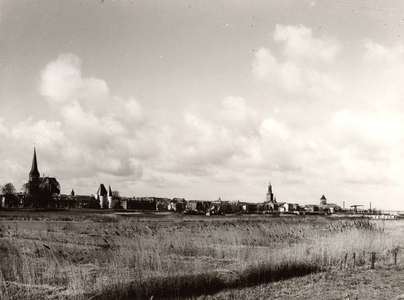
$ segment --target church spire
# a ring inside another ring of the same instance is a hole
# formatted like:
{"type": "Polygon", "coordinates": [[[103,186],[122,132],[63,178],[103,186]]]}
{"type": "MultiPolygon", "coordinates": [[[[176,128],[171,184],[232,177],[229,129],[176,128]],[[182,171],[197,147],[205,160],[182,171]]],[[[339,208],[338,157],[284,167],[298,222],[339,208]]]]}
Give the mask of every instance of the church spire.
{"type": "Polygon", "coordinates": [[[29,174],[30,180],[33,178],[38,178],[40,177],[40,173],[39,173],[37,164],[36,151],[35,146],[34,148],[34,154],[32,164],[31,170],[29,174]]]}
{"type": "Polygon", "coordinates": [[[274,202],[274,197],[273,195],[271,182],[269,180],[268,191],[266,195],[266,200],[272,203],[274,202]]]}

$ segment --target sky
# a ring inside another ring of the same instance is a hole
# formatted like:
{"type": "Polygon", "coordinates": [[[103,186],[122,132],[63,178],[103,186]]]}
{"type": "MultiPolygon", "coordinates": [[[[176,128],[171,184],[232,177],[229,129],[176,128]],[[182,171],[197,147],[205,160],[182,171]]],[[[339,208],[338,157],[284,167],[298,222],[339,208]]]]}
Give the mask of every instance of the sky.
{"type": "Polygon", "coordinates": [[[35,146],[40,175],[57,177],[62,193],[95,194],[101,182],[124,196],[182,197],[186,199],[264,201],[269,182],[278,201],[305,204],[319,203],[321,196],[341,206],[360,205],[381,209],[404,210],[404,2],[375,0],[304,1],[218,0],[191,1],[105,0],[68,1],[56,0],[2,0],[0,8],[0,165],[0,186],[10,182],[19,190],[28,178],[35,146]]]}

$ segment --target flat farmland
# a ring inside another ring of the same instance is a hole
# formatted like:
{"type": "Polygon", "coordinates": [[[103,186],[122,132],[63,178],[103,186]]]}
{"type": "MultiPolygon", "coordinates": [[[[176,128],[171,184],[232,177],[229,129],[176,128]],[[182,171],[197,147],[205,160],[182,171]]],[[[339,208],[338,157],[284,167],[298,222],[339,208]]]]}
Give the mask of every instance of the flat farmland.
{"type": "Polygon", "coordinates": [[[373,221],[363,218],[344,218],[309,216],[274,217],[269,215],[194,216],[178,214],[145,214],[108,211],[32,211],[17,210],[13,211],[0,211],[0,299],[349,299],[394,299],[404,293],[403,282],[400,275],[404,267],[404,254],[402,237],[404,233],[404,220],[373,221]]]}

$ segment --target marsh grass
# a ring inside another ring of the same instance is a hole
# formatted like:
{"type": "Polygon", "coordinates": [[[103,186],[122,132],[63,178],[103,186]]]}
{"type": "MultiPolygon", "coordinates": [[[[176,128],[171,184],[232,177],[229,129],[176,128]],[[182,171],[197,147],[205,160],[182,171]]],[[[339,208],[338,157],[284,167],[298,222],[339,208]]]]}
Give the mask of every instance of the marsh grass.
{"type": "MultiPolygon", "coordinates": [[[[150,215],[136,216],[121,216],[103,213],[99,215],[68,213],[64,215],[59,213],[55,215],[45,215],[49,221],[39,221],[28,218],[23,219],[3,220],[0,226],[0,295],[5,299],[122,299],[175,298],[215,293],[223,289],[247,286],[301,276],[345,263],[352,263],[352,256],[355,252],[355,265],[367,264],[369,251],[377,252],[379,260],[386,256],[397,247],[401,247],[400,240],[393,234],[399,226],[389,228],[366,220],[335,220],[323,218],[294,218],[236,217],[209,218],[176,216],[154,217],[150,215]]],[[[33,218],[42,218],[39,213],[33,218]]]]}

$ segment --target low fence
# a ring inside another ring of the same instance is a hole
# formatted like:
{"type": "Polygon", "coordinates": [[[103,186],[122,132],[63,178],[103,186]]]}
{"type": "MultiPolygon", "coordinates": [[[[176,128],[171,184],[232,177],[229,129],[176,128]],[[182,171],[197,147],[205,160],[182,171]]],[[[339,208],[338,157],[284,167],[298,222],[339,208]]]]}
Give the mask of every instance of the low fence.
{"type": "Polygon", "coordinates": [[[338,264],[340,269],[352,269],[358,266],[369,265],[370,269],[375,269],[375,264],[376,266],[377,261],[383,261],[384,262],[390,258],[390,263],[396,266],[398,265],[398,258],[399,248],[397,248],[383,253],[377,252],[345,253],[343,257],[340,260],[338,264]]]}

